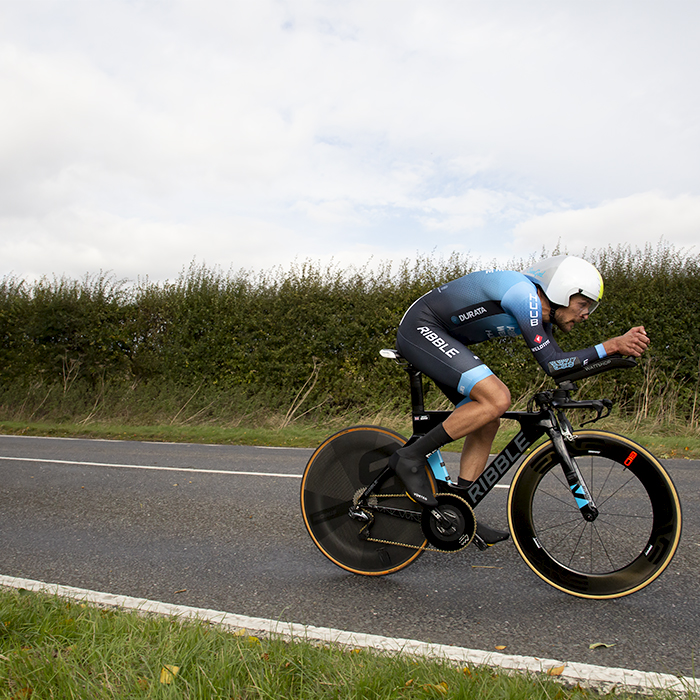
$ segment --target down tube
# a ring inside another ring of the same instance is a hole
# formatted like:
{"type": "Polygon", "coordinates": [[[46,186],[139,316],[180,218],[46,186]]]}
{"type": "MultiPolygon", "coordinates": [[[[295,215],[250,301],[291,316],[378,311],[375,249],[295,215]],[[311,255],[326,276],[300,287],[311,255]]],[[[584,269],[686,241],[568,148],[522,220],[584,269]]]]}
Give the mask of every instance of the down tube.
{"type": "Polygon", "coordinates": [[[511,467],[516,464],[530,446],[542,436],[542,431],[538,434],[531,432],[525,433],[522,429],[503,449],[486,468],[479,478],[467,489],[468,500],[473,509],[478,505],[511,467]]]}

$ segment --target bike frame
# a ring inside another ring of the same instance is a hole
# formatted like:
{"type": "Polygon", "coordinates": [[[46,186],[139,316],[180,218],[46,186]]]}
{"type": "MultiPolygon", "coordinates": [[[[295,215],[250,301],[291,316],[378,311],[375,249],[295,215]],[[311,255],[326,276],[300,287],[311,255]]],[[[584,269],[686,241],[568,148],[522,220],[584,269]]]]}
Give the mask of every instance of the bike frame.
{"type": "MultiPolygon", "coordinates": [[[[593,422],[608,415],[613,404],[609,399],[576,401],[570,398],[571,392],[576,389],[574,379],[599,373],[615,366],[629,367],[631,361],[621,358],[610,358],[591,365],[587,368],[558,381],[558,387],[555,391],[538,393],[533,400],[540,410],[534,411],[507,411],[501,417],[518,421],[521,428],[519,432],[496,456],[468,489],[458,489],[450,477],[439,449],[428,456],[428,463],[436,480],[445,484],[463,498],[474,508],[482,501],[503,477],[539,439],[547,435],[551,441],[561,464],[565,477],[584,519],[592,522],[598,516],[598,510],[578,466],[566,448],[566,442],[573,440],[572,427],[564,413],[564,409],[589,409],[597,411],[596,417],[586,422],[593,422]]],[[[409,375],[412,411],[413,434],[407,443],[411,443],[444,421],[452,413],[448,411],[425,411],[422,372],[409,364],[403,363],[404,368],[409,375]]],[[[366,499],[376,487],[394,474],[388,466],[363,493],[362,500],[366,499]]],[[[398,355],[381,353],[398,361],[398,355]]]]}
{"type": "MultiPolygon", "coordinates": [[[[505,475],[525,454],[529,448],[547,434],[552,441],[556,451],[561,460],[565,475],[573,493],[579,495],[581,501],[578,505],[580,509],[594,509],[595,505],[586,485],[573,459],[568,453],[562,433],[572,434],[570,425],[563,415],[557,416],[552,409],[543,408],[538,412],[510,411],[503,414],[503,418],[517,420],[520,425],[520,430],[486,467],[482,473],[466,491],[468,502],[473,509],[482,501],[505,475]],[[563,431],[560,426],[563,417],[565,422],[563,431]]],[[[441,424],[451,413],[447,411],[419,411],[413,413],[414,432],[410,440],[412,442],[435,426],[441,424]]],[[[437,450],[427,460],[436,479],[445,482],[451,487],[455,487],[448,474],[441,452],[437,450]]],[[[466,490],[460,488],[460,494],[464,494],[466,490]]]]}

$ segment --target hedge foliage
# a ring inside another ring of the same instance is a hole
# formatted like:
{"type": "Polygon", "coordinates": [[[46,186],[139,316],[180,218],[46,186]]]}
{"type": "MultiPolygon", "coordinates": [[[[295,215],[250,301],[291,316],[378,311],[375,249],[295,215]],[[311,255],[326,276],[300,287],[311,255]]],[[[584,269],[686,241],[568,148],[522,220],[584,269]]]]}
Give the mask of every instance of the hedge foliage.
{"type": "MultiPolygon", "coordinates": [[[[174,282],[126,284],[104,274],[76,281],[63,278],[30,283],[7,276],[0,284],[0,400],[6,412],[31,404],[34,416],[53,405],[46,397],[81,392],[97,407],[116,392],[124,402],[140,393],[152,403],[167,401],[167,393],[197,390],[203,396],[236,396],[261,410],[284,411],[304,399],[300,412],[317,407],[321,413],[384,406],[407,408],[407,387],[404,372],[377,354],[382,347],[393,347],[396,328],[405,310],[414,300],[437,285],[477,269],[492,267],[464,255],[447,258],[423,257],[393,267],[389,264],[350,270],[308,262],[258,273],[240,271],[225,273],[194,264],[174,282]]],[[[557,339],[564,348],[585,347],[622,333],[634,325],[645,325],[653,343],[639,369],[588,380],[600,384],[595,390],[612,395],[631,411],[649,411],[652,404],[673,399],[673,410],[684,420],[695,421],[700,355],[700,256],[662,244],[640,250],[629,246],[592,251],[585,256],[599,268],[605,280],[605,300],[589,321],[557,339]]],[[[514,397],[525,394],[544,377],[521,339],[492,341],[479,346],[478,353],[509,386],[514,397]]],[[[517,270],[535,259],[513,261],[507,266],[517,270]]],[[[429,390],[428,396],[439,402],[437,390],[429,390]]],[[[542,252],[543,258],[560,251],[542,252]]]]}

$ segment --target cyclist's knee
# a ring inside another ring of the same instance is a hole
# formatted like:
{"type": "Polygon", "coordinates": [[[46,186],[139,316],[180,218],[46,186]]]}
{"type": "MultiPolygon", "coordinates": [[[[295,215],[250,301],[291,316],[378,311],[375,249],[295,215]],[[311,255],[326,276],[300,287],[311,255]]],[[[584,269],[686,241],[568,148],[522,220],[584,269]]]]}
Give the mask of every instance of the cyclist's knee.
{"type": "Polygon", "coordinates": [[[511,395],[507,386],[499,379],[493,375],[483,380],[474,386],[471,393],[470,398],[483,406],[488,408],[493,420],[499,419],[502,414],[509,409],[511,402],[511,395]]]}
{"type": "Polygon", "coordinates": [[[509,389],[504,385],[502,385],[502,391],[500,391],[494,399],[493,404],[497,414],[496,421],[500,422],[500,416],[510,408],[511,402],[511,395],[509,389]]]}

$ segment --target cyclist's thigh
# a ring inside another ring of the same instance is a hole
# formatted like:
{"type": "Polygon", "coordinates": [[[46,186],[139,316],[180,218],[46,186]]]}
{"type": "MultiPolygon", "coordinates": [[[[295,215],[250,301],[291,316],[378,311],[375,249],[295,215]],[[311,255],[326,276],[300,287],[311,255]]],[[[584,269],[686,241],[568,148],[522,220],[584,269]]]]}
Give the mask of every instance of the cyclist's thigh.
{"type": "Polygon", "coordinates": [[[475,384],[493,373],[468,347],[453,337],[431,318],[427,310],[413,307],[401,322],[397,335],[397,349],[411,364],[435,381],[452,402],[456,404],[469,397],[471,390],[475,384]]]}

